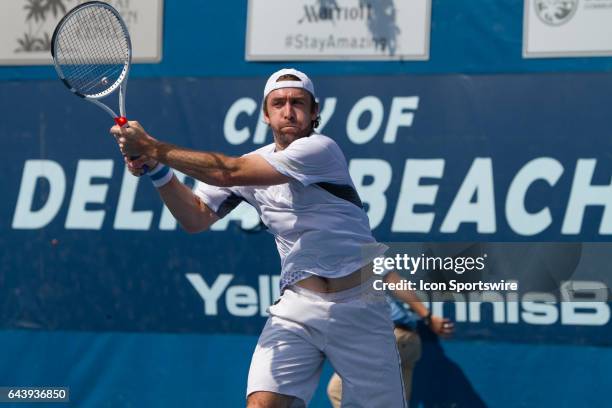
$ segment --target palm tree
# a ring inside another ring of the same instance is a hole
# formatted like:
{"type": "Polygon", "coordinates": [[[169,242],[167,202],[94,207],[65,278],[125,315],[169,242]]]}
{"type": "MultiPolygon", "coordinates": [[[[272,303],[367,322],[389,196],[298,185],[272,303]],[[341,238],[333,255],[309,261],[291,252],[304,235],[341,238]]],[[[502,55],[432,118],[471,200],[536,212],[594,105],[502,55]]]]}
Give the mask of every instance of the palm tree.
{"type": "Polygon", "coordinates": [[[38,40],[27,33],[25,33],[23,38],[19,39],[17,39],[18,44],[19,42],[20,48],[15,49],[15,52],[29,52],[34,51],[36,44],[38,40]]]}
{"type": "Polygon", "coordinates": [[[38,51],[50,51],[51,49],[51,39],[48,33],[45,32],[43,37],[42,37],[35,39],[37,45],[35,45],[35,50],[38,51]]]}
{"type": "Polygon", "coordinates": [[[45,21],[45,8],[42,4],[42,0],[27,0],[27,4],[24,7],[25,10],[28,10],[28,14],[26,17],[26,21],[33,19],[37,22],[40,20],[45,21]]]}
{"type": "Polygon", "coordinates": [[[62,15],[66,14],[67,10],[64,4],[64,0],[47,0],[45,6],[45,11],[52,11],[55,18],[58,14],[62,15]]]}

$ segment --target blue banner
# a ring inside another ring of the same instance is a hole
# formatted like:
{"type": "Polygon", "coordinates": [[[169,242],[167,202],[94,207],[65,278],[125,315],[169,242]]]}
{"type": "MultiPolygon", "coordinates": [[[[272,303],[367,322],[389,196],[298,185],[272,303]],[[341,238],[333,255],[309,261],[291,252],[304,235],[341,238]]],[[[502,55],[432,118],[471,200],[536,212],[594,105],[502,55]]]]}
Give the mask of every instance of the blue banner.
{"type": "MultiPolygon", "coordinates": [[[[253,208],[240,207],[206,233],[194,236],[181,232],[148,180],[127,175],[114,140],[108,132],[112,122],[100,109],[67,93],[62,84],[56,82],[0,83],[0,110],[11,113],[0,122],[3,202],[0,206],[0,243],[2,247],[2,327],[54,330],[219,333],[258,334],[264,322],[265,309],[278,295],[279,262],[272,235],[257,229],[258,220],[253,208]]],[[[335,139],[345,152],[352,176],[367,209],[374,235],[381,241],[608,241],[612,233],[612,192],[607,103],[612,90],[612,78],[605,74],[557,75],[334,77],[314,78],[321,104],[322,132],[335,139]]],[[[271,142],[271,136],[260,116],[263,79],[194,79],[132,80],[128,95],[128,117],[140,121],[154,137],[183,146],[239,155],[271,142]]],[[[459,319],[458,338],[610,345],[609,304],[583,311],[578,319],[567,319],[569,311],[558,298],[544,310],[520,303],[517,321],[499,321],[485,304],[479,318],[459,319]],[[529,319],[529,314],[549,316],[548,320],[529,319]]]]}

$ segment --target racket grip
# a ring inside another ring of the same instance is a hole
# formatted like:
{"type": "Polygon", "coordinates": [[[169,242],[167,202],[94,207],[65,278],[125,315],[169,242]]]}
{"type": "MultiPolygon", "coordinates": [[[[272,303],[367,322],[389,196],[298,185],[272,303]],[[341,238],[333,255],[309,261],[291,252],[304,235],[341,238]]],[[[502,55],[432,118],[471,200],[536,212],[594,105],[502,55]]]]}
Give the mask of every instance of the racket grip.
{"type": "MultiPolygon", "coordinates": [[[[122,128],[123,128],[129,127],[128,121],[126,117],[120,116],[121,117],[116,117],[114,120],[116,124],[122,128]]],[[[142,174],[145,174],[149,171],[149,167],[145,164],[141,169],[145,172],[142,174]]],[[[141,156],[131,156],[130,159],[132,161],[137,159],[141,156]]]]}

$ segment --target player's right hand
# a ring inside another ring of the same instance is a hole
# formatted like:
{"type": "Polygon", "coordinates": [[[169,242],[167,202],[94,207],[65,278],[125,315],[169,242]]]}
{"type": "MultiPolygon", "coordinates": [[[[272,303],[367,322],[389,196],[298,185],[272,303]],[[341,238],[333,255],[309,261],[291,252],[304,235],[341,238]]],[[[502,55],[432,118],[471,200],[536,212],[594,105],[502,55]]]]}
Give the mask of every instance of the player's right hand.
{"type": "Polygon", "coordinates": [[[123,155],[126,156],[132,156],[151,155],[158,141],[147,133],[138,121],[128,121],[129,127],[121,127],[117,125],[113,126],[110,130],[110,132],[115,138],[123,155]]]}

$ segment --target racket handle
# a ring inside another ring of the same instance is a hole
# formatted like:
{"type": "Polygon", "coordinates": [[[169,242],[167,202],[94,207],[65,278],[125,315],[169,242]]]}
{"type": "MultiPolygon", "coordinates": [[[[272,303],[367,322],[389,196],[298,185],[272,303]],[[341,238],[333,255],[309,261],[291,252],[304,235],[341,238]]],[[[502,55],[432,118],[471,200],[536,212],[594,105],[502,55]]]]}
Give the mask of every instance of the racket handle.
{"type": "MultiPolygon", "coordinates": [[[[125,128],[129,127],[128,121],[126,117],[120,116],[121,117],[116,117],[114,120],[116,124],[122,128],[125,128]]],[[[149,170],[148,166],[145,164],[142,168],[145,172],[142,174],[146,174],[149,170]]],[[[141,156],[131,156],[129,159],[133,161],[139,158],[141,156]]]]}

